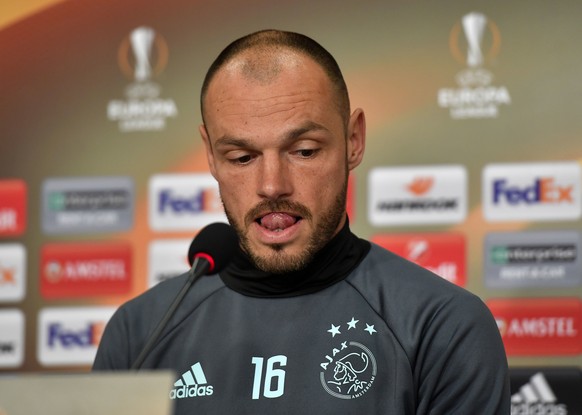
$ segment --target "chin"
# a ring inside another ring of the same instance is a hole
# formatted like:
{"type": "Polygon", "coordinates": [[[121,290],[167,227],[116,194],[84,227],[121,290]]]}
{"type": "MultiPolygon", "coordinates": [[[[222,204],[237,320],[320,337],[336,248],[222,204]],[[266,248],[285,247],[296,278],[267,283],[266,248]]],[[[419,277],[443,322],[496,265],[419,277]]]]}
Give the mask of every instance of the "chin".
{"type": "Polygon", "coordinates": [[[251,253],[250,257],[256,267],[262,271],[279,274],[292,272],[302,270],[311,261],[312,257],[307,251],[296,253],[287,252],[284,246],[276,245],[269,247],[268,252],[256,253],[251,253]]]}

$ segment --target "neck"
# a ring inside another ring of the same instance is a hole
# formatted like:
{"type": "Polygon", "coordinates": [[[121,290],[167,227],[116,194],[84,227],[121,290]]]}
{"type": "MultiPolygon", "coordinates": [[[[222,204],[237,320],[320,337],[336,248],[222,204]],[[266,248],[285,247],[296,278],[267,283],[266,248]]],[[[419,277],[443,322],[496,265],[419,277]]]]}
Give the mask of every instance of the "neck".
{"type": "Polygon", "coordinates": [[[220,277],[228,287],[242,294],[257,297],[289,297],[308,294],[324,289],[346,278],[368,253],[370,246],[369,242],[358,238],[350,231],[347,219],[342,228],[315,256],[314,260],[301,270],[287,273],[278,274],[265,272],[257,269],[252,263],[246,254],[240,249],[229,267],[220,273],[220,277]]]}

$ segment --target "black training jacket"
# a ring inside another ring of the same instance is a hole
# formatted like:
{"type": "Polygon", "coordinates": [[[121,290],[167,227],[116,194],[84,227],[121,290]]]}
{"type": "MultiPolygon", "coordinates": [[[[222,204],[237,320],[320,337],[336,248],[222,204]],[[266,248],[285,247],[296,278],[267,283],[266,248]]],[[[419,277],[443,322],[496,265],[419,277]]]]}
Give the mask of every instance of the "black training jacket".
{"type": "MultiPolygon", "coordinates": [[[[176,371],[176,381],[167,398],[174,401],[176,415],[205,414],[381,414],[394,415],[454,414],[467,415],[510,414],[510,402],[506,357],[496,323],[483,302],[475,295],[390,252],[355,237],[346,227],[316,259],[316,266],[307,269],[302,275],[272,276],[248,272],[249,265],[236,265],[223,275],[206,277],[196,283],[174,315],[157,345],[145,360],[143,368],[170,369],[176,371]]],[[[120,307],[107,325],[94,362],[94,370],[127,370],[137,357],[155,326],[185,281],[186,274],[161,283],[120,307]]]]}

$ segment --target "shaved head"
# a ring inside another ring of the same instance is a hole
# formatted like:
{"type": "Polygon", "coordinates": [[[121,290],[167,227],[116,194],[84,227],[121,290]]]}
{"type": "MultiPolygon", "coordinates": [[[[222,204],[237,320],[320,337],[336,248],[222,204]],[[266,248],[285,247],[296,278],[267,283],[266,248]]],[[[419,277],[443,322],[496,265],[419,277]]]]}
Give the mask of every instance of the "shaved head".
{"type": "Polygon", "coordinates": [[[226,67],[237,71],[248,79],[263,85],[267,85],[274,81],[286,65],[292,64],[293,55],[298,53],[311,59],[321,67],[329,79],[336,96],[336,107],[346,127],[350,114],[350,106],[347,88],[340,69],[332,55],[318,43],[309,37],[297,33],[273,30],[263,30],[246,36],[234,41],[223,50],[212,64],[205,77],[201,91],[200,101],[203,123],[205,119],[205,100],[208,89],[217,72],[226,67]]]}

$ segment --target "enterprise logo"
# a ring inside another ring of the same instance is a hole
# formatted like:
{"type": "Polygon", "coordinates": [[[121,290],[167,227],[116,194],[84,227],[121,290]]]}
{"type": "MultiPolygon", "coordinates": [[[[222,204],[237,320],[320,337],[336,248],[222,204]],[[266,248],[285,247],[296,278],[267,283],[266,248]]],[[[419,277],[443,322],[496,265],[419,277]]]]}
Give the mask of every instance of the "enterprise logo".
{"type": "Polygon", "coordinates": [[[51,234],[118,231],[130,229],[133,225],[134,188],[132,179],[123,177],[104,177],[96,178],[48,179],[43,183],[43,228],[45,232],[51,234]]]}
{"type": "Polygon", "coordinates": [[[488,234],[485,240],[485,268],[484,272],[486,285],[491,288],[563,287],[570,287],[582,285],[582,263],[578,254],[581,248],[580,243],[581,236],[579,232],[571,231],[546,231],[538,232],[494,233],[488,234]]]}
{"type": "Polygon", "coordinates": [[[44,366],[67,365],[89,365],[93,362],[101,336],[107,322],[114,312],[116,307],[73,307],[69,308],[49,308],[41,310],[39,314],[38,335],[38,360],[44,366]]]}
{"type": "Polygon", "coordinates": [[[212,222],[227,222],[222,206],[216,181],[209,173],[199,174],[181,174],[159,175],[151,177],[149,185],[149,216],[151,228],[157,231],[190,231],[199,229],[212,222]]]}
{"type": "Polygon", "coordinates": [[[369,175],[369,219],[374,226],[394,225],[456,223],[463,221],[466,215],[466,189],[467,177],[466,170],[461,166],[430,166],[426,167],[417,167],[377,168],[372,170],[369,175]]]}
{"type": "Polygon", "coordinates": [[[122,190],[112,190],[90,191],[79,190],[75,191],[55,192],[50,194],[48,201],[48,206],[50,210],[55,212],[62,211],[103,210],[122,209],[127,208],[131,202],[129,192],[122,190]]]}
{"type": "Polygon", "coordinates": [[[579,164],[575,162],[563,162],[560,163],[502,164],[493,164],[486,167],[483,176],[483,189],[484,211],[485,217],[490,221],[527,220],[572,220],[579,219],[582,213],[581,192],[581,169],[579,164]]]}

